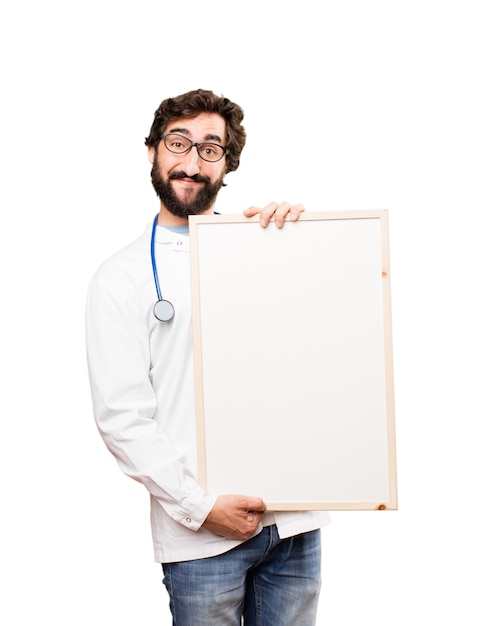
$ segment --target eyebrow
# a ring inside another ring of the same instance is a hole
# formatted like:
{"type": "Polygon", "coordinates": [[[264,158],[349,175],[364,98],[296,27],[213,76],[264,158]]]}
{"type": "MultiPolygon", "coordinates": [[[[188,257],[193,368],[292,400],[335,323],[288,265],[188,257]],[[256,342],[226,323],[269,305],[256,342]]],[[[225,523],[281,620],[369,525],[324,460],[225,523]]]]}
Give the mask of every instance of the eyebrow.
{"type": "MultiPolygon", "coordinates": [[[[191,137],[191,133],[189,129],[185,128],[178,127],[174,127],[167,132],[170,133],[178,133],[183,134],[191,137]]],[[[219,143],[220,144],[222,143],[222,139],[218,135],[212,134],[206,134],[204,140],[202,141],[215,141],[219,143]]]]}

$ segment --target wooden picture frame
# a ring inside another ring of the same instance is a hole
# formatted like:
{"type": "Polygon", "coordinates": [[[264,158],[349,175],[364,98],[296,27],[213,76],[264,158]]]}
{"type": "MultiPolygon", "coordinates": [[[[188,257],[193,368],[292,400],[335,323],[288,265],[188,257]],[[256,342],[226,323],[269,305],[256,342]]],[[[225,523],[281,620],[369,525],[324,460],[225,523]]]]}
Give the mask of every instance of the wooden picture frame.
{"type": "Polygon", "coordinates": [[[242,215],[214,215],[190,217],[194,359],[199,481],[205,489],[217,494],[233,493],[263,497],[270,510],[350,510],[397,509],[397,495],[390,278],[387,210],[304,212],[296,223],[287,221],[281,230],[270,224],[265,230],[258,225],[258,218],[246,218],[242,215]]]}

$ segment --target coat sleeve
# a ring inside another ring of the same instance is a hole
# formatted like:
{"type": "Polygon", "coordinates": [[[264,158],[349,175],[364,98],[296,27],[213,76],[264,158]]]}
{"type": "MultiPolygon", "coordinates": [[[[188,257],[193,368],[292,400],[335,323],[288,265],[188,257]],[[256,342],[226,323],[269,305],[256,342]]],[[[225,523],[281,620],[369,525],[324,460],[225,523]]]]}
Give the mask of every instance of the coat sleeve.
{"type": "Polygon", "coordinates": [[[154,418],[157,407],[157,397],[149,376],[150,364],[150,350],[148,328],[142,316],[136,295],[126,284],[120,285],[97,272],[89,286],[86,308],[86,327],[87,359],[95,420],[103,440],[124,473],[143,484],[151,494],[174,520],[193,530],[198,530],[215,503],[215,497],[203,490],[185,464],[183,452],[172,445],[164,431],[154,418]]]}

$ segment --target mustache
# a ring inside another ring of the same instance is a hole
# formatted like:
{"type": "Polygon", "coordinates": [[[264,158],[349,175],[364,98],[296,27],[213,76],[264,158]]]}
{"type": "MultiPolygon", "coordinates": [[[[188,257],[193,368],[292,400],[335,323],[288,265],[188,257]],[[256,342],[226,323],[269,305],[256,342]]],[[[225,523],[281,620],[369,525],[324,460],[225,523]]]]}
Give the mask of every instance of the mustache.
{"type": "Polygon", "coordinates": [[[169,177],[170,180],[181,179],[187,178],[194,181],[195,182],[200,182],[209,183],[210,179],[208,177],[200,175],[201,174],[195,174],[190,176],[186,174],[186,173],[182,171],[177,171],[179,172],[173,172],[169,177]]]}

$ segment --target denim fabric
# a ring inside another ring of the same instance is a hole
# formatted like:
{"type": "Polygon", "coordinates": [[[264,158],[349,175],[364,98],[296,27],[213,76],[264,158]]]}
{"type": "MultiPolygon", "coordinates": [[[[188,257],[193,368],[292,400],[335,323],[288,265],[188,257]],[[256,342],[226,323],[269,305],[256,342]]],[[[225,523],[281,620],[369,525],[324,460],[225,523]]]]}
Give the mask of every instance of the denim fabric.
{"type": "Polygon", "coordinates": [[[276,525],[264,527],[260,534],[226,553],[214,557],[176,563],[163,564],[164,582],[169,594],[174,626],[276,626],[314,626],[321,583],[320,569],[321,557],[320,529],[280,540],[276,525]]]}

